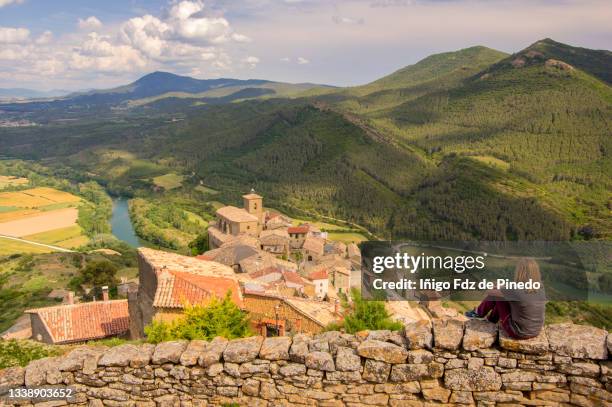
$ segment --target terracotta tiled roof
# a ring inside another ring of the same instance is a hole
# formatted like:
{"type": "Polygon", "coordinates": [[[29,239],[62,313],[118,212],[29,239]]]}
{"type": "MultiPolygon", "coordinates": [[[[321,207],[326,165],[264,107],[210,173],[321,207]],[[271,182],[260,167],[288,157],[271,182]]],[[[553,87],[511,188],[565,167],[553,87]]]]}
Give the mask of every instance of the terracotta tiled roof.
{"type": "Polygon", "coordinates": [[[231,290],[232,299],[235,304],[242,308],[243,304],[240,287],[237,281],[231,278],[223,277],[200,275],[187,272],[167,271],[158,275],[158,285],[153,303],[153,307],[168,308],[182,308],[187,304],[193,305],[206,303],[214,297],[223,298],[227,292],[231,290]]]}
{"type": "Polygon", "coordinates": [[[327,279],[328,277],[328,272],[325,270],[319,270],[309,274],[308,277],[311,280],[320,280],[327,279]]]}
{"type": "Polygon", "coordinates": [[[307,234],[309,231],[309,226],[292,226],[294,227],[289,227],[287,231],[290,234],[307,234]]]}
{"type": "Polygon", "coordinates": [[[216,212],[217,214],[231,221],[236,222],[257,222],[259,218],[247,212],[246,210],[232,206],[226,206],[219,208],[216,212]]]}
{"type": "Polygon", "coordinates": [[[305,282],[302,277],[297,274],[296,272],[284,271],[282,273],[283,279],[287,282],[288,282],[301,285],[305,285],[305,282]]]}
{"type": "Polygon", "coordinates": [[[102,338],[126,333],[129,328],[129,313],[127,300],[114,300],[83,303],[71,305],[63,305],[27,310],[26,313],[38,314],[54,343],[61,343],[78,342],[102,338]]]}

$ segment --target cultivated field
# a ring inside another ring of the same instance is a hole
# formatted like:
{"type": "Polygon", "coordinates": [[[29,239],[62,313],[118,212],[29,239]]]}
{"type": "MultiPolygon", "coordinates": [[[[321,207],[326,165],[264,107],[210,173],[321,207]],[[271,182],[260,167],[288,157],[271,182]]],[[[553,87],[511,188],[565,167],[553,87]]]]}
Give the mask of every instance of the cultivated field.
{"type": "Polygon", "coordinates": [[[74,208],[63,209],[44,212],[38,214],[30,215],[21,219],[0,223],[0,234],[15,237],[23,237],[70,227],[75,225],[78,218],[78,209],[74,208]]]}
{"type": "Polygon", "coordinates": [[[17,177],[10,176],[0,175],[0,190],[5,188],[9,186],[15,186],[24,185],[28,183],[29,182],[27,178],[17,177]]]}
{"type": "Polygon", "coordinates": [[[21,191],[13,192],[6,192],[0,193],[0,208],[5,207],[11,207],[29,209],[39,209],[44,210],[51,205],[78,203],[80,198],[67,192],[57,190],[52,188],[44,187],[39,187],[21,191]]]}
{"type": "Polygon", "coordinates": [[[156,186],[162,187],[167,190],[169,190],[181,187],[184,177],[175,173],[171,173],[159,176],[153,178],[153,182],[154,182],[156,186]]]}
{"type": "MultiPolygon", "coordinates": [[[[78,218],[78,207],[81,201],[79,197],[66,192],[46,187],[39,187],[21,191],[0,193],[0,235],[17,237],[35,242],[68,248],[74,248],[87,243],[88,239],[77,222],[78,218]]],[[[27,252],[40,253],[43,248],[23,242],[9,242],[5,239],[0,244],[2,248],[0,250],[3,254],[21,252],[27,252]]]]}
{"type": "Polygon", "coordinates": [[[47,253],[52,251],[51,249],[41,246],[31,244],[24,242],[17,241],[0,237],[0,256],[10,255],[17,253],[31,253],[35,254],[42,253],[47,253]]]}

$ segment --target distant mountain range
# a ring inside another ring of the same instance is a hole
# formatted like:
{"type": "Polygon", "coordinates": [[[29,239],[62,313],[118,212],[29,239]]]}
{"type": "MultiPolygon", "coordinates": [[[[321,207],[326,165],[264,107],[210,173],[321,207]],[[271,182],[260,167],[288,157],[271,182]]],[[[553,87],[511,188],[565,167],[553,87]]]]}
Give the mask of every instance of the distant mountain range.
{"type": "Polygon", "coordinates": [[[0,99],[29,99],[42,98],[59,97],[68,95],[71,91],[61,90],[56,90],[42,91],[24,88],[0,88],[0,99]]]}
{"type": "Polygon", "coordinates": [[[299,84],[294,84],[255,79],[243,80],[226,78],[214,79],[198,79],[186,76],[182,76],[166,72],[154,72],[144,76],[132,83],[114,88],[101,90],[95,89],[84,92],[69,93],[65,92],[40,92],[24,89],[7,90],[6,94],[14,98],[49,98],[56,96],[54,100],[36,101],[25,105],[21,103],[15,106],[4,106],[4,110],[12,110],[23,111],[45,109],[69,108],[73,109],[84,108],[89,110],[107,107],[122,107],[126,108],[143,105],[165,98],[184,99],[194,99],[190,103],[202,102],[209,103],[227,103],[232,101],[265,97],[286,97],[316,88],[329,88],[329,86],[305,83],[299,84]]]}

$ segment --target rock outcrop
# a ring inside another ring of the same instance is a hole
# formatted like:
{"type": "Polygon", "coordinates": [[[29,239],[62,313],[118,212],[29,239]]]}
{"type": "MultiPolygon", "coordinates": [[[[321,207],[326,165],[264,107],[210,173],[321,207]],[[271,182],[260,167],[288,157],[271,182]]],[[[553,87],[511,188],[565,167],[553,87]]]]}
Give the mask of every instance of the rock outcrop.
{"type": "Polygon", "coordinates": [[[219,338],[212,341],[175,341],[152,345],[123,345],[115,347],[78,347],[65,356],[34,361],[25,368],[0,369],[0,405],[35,405],[27,400],[11,400],[7,398],[7,389],[22,386],[71,386],[76,392],[70,400],[51,401],[39,405],[118,406],[139,407],[152,406],[217,406],[230,405],[251,406],[431,406],[435,405],[524,406],[578,405],[587,407],[612,405],[612,386],[611,335],[601,329],[570,324],[550,325],[538,337],[525,341],[514,340],[499,332],[495,325],[480,321],[438,320],[432,324],[413,324],[401,333],[385,331],[366,332],[350,335],[337,332],[277,338],[254,337],[229,341],[219,338]]]}

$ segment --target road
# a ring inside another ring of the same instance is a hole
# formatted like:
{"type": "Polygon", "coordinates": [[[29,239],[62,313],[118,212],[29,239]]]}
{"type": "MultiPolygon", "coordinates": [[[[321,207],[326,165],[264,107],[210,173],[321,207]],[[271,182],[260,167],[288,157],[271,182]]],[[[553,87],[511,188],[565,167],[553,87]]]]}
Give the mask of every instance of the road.
{"type": "Polygon", "coordinates": [[[26,243],[39,246],[45,247],[51,249],[55,251],[66,252],[75,252],[72,250],[56,246],[40,243],[27,240],[11,236],[4,235],[0,234],[0,238],[8,239],[26,243]]]}

